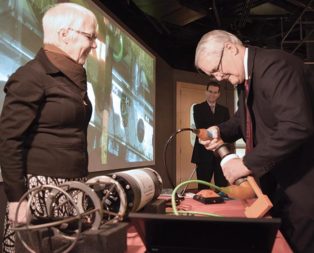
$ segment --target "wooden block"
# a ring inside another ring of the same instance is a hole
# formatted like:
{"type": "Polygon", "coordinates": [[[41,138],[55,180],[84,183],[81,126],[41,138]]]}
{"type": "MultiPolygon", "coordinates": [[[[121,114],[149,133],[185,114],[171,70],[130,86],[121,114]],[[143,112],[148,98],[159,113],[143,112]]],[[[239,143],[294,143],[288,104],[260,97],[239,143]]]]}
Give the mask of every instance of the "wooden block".
{"type": "Polygon", "coordinates": [[[249,206],[245,208],[245,216],[249,218],[260,218],[264,216],[273,206],[267,195],[264,195],[260,196],[249,206]]]}

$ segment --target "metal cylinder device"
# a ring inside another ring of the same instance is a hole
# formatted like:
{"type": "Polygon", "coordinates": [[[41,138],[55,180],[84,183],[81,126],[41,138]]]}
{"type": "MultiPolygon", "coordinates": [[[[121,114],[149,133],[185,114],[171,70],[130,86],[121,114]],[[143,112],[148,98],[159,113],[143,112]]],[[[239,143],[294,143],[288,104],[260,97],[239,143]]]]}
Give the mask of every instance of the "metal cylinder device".
{"type": "Polygon", "coordinates": [[[111,219],[111,213],[118,214],[122,219],[128,213],[137,211],[144,207],[146,204],[155,199],[160,195],[162,188],[162,180],[159,174],[155,170],[148,168],[142,168],[140,169],[136,169],[117,172],[103,176],[93,177],[86,182],[97,194],[101,200],[103,207],[105,216],[104,219],[111,219]],[[106,213],[110,215],[106,217],[106,213]]]}
{"type": "Polygon", "coordinates": [[[160,195],[162,188],[162,180],[159,174],[155,171],[149,168],[143,168],[141,169],[137,169],[119,172],[112,174],[111,177],[115,180],[120,183],[124,190],[126,194],[127,200],[127,207],[128,211],[133,212],[137,211],[144,207],[147,203],[155,199],[160,195]]]}

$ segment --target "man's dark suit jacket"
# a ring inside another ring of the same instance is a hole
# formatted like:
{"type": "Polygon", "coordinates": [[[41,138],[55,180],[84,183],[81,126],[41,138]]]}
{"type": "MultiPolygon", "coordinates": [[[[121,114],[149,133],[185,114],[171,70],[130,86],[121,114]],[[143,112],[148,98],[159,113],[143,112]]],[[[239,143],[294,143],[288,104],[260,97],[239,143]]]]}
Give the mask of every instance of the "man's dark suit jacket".
{"type": "MultiPolygon", "coordinates": [[[[313,199],[314,189],[314,141],[313,134],[314,130],[313,117],[313,84],[307,83],[307,75],[302,61],[296,57],[279,50],[267,50],[259,48],[249,47],[248,54],[249,93],[247,103],[253,123],[254,147],[253,151],[244,156],[243,163],[252,171],[255,176],[260,178],[262,188],[271,198],[276,193],[282,195],[278,199],[285,208],[289,207],[288,214],[290,218],[290,222],[301,214],[310,217],[313,224],[314,214],[314,203],[313,199]]],[[[219,126],[221,131],[222,137],[225,141],[232,141],[245,136],[245,105],[243,85],[238,85],[239,97],[239,108],[234,117],[219,126]]],[[[280,206],[273,198],[275,207],[280,206]]],[[[297,226],[298,221],[293,221],[297,226]]]]}
{"type": "MultiPolygon", "coordinates": [[[[195,125],[196,129],[202,128],[206,129],[211,126],[219,124],[229,119],[229,113],[228,108],[218,104],[216,104],[215,109],[215,113],[213,114],[207,101],[194,105],[193,110],[195,125]]],[[[192,157],[192,163],[199,164],[211,164],[212,160],[214,157],[214,153],[205,149],[203,145],[199,143],[198,138],[196,138],[193,150],[192,157]]]]}

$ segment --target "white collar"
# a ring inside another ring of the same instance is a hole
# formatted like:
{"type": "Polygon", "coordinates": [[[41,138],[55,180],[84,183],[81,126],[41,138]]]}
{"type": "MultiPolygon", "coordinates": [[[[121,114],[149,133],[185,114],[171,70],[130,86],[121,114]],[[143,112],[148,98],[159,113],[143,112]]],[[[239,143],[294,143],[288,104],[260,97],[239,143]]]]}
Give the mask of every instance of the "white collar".
{"type": "Polygon", "coordinates": [[[244,66],[245,76],[245,80],[248,80],[249,79],[248,74],[248,48],[245,48],[244,61],[244,66]]]}

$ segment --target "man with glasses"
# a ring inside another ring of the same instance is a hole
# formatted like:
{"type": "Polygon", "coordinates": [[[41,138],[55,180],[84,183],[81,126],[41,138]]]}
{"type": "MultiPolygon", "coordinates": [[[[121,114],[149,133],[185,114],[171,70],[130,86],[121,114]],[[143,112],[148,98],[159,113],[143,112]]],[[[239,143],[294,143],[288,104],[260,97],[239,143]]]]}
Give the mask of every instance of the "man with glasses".
{"type": "MultiPolygon", "coordinates": [[[[196,129],[197,128],[207,128],[221,123],[229,119],[229,113],[228,108],[217,103],[217,101],[220,96],[220,84],[214,81],[210,81],[207,85],[205,93],[206,97],[206,101],[201,103],[193,105],[193,116],[196,129]]],[[[209,182],[211,181],[213,174],[214,176],[214,183],[218,186],[227,186],[228,183],[223,174],[220,165],[220,160],[211,150],[206,150],[204,146],[199,143],[198,138],[196,138],[193,150],[192,158],[191,162],[196,164],[196,171],[197,179],[209,182]]],[[[202,184],[198,184],[198,189],[200,190],[209,188],[202,184]]]]}
{"type": "MultiPolygon", "coordinates": [[[[11,226],[12,222],[25,223],[28,217],[26,217],[27,201],[22,202],[17,218],[15,216],[18,202],[24,193],[30,188],[45,184],[59,185],[67,181],[77,180],[84,181],[88,173],[87,134],[87,128],[91,115],[92,107],[87,94],[87,86],[86,73],[83,66],[91,50],[96,48],[96,37],[98,26],[95,15],[89,10],[79,5],[71,3],[60,3],[47,10],[43,17],[44,44],[34,59],[18,69],[9,79],[6,84],[4,90],[6,94],[0,121],[0,161],[5,192],[8,200],[7,212],[5,222],[5,232],[2,253],[15,252],[15,236],[11,226]]],[[[45,212],[37,204],[45,203],[45,195],[36,199],[36,211],[45,212]]]]}
{"type": "Polygon", "coordinates": [[[240,138],[246,139],[247,145],[252,143],[252,149],[241,159],[234,154],[225,157],[221,162],[223,172],[229,183],[233,184],[237,179],[245,177],[250,174],[259,179],[262,189],[271,199],[274,205],[271,215],[282,217],[282,223],[281,230],[291,245],[295,252],[309,253],[314,251],[314,197],[314,157],[313,152],[314,148],[313,99],[313,84],[308,83],[306,70],[302,61],[296,57],[280,50],[264,49],[245,45],[234,35],[222,30],[214,30],[204,35],[198,43],[195,58],[195,64],[198,69],[220,81],[224,80],[237,87],[239,98],[239,108],[234,117],[218,126],[209,128],[215,138],[211,140],[202,142],[207,149],[214,150],[221,139],[227,142],[233,142],[240,138]],[[250,128],[252,129],[250,138],[248,133],[250,128]]]}

